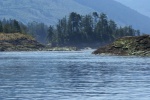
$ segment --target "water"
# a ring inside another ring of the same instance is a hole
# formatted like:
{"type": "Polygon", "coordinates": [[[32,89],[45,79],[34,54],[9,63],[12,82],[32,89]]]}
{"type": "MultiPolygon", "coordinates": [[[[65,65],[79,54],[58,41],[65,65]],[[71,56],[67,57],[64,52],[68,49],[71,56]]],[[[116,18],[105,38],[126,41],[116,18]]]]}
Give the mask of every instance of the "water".
{"type": "Polygon", "coordinates": [[[150,58],[146,57],[128,57],[106,56],[100,56],[92,55],[90,51],[80,51],[76,52],[1,52],[0,55],[0,100],[150,100],[150,58]]]}

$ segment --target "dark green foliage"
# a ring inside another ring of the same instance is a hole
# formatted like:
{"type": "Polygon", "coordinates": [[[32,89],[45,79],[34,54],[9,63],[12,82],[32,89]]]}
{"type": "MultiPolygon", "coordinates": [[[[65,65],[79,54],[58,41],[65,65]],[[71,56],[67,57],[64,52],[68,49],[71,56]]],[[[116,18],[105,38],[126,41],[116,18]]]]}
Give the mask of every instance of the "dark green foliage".
{"type": "Polygon", "coordinates": [[[20,23],[16,20],[10,20],[12,19],[8,20],[4,19],[3,21],[0,21],[0,32],[9,33],[22,33],[22,31],[26,31],[22,28],[20,28],[24,25],[20,23]]]}
{"type": "Polygon", "coordinates": [[[4,33],[12,33],[12,29],[10,25],[9,24],[5,24],[3,30],[4,33]]]}
{"type": "Polygon", "coordinates": [[[14,20],[13,21],[13,30],[14,32],[21,33],[21,28],[18,21],[14,20]]]}
{"type": "Polygon", "coordinates": [[[56,26],[49,26],[49,27],[43,23],[31,22],[26,25],[23,24],[23,23],[16,21],[18,20],[13,20],[9,19],[9,20],[4,19],[1,21],[0,22],[0,32],[9,33],[26,33],[31,35],[38,41],[44,44],[49,43],[50,43],[54,46],[68,46],[72,45],[75,46],[79,44],[100,43],[106,43],[111,42],[120,37],[127,36],[136,36],[140,35],[140,31],[139,30],[135,30],[131,27],[133,26],[118,27],[116,23],[112,20],[109,20],[106,15],[106,14],[103,13],[99,14],[97,12],[93,12],[93,14],[91,15],[87,15],[83,16],[74,12],[73,12],[68,16],[70,17],[65,17],[59,20],[56,26]]]}
{"type": "Polygon", "coordinates": [[[55,41],[52,39],[54,39],[53,35],[54,37],[54,31],[52,26],[49,26],[47,38],[48,42],[50,42],[55,41]]]}
{"type": "Polygon", "coordinates": [[[68,45],[75,44],[73,45],[84,43],[104,43],[111,42],[120,37],[127,36],[133,36],[140,35],[140,31],[136,30],[135,30],[130,26],[121,27],[117,27],[117,24],[112,20],[108,20],[106,14],[102,13],[99,15],[95,12],[94,11],[92,15],[88,15],[82,16],[74,12],[72,12],[69,17],[68,20],[66,17],[58,21],[58,24],[54,27],[50,26],[49,28],[47,37],[48,41],[55,45],[61,46],[62,45],[68,45]]]}
{"type": "Polygon", "coordinates": [[[89,15],[87,15],[83,18],[82,19],[81,26],[82,24],[81,32],[78,33],[81,33],[82,36],[81,40],[84,42],[90,42],[94,40],[92,40],[93,38],[93,28],[92,24],[93,26],[92,17],[89,15]]]}
{"type": "Polygon", "coordinates": [[[15,33],[20,33],[32,35],[36,40],[42,43],[47,43],[46,41],[48,32],[47,29],[48,31],[48,26],[43,23],[32,22],[27,24],[28,25],[22,24],[24,23],[19,22],[16,20],[8,19],[10,20],[2,19],[4,20],[0,21],[0,32],[3,33],[8,33],[6,34],[10,33],[8,34],[15,33]]]}
{"type": "Polygon", "coordinates": [[[46,43],[46,40],[48,32],[47,33],[48,28],[47,25],[46,25],[43,23],[32,22],[26,25],[20,22],[19,22],[16,20],[8,19],[10,20],[2,19],[4,20],[0,21],[0,32],[12,34],[10,33],[20,33],[32,35],[36,40],[42,43],[46,43]]]}
{"type": "Polygon", "coordinates": [[[0,23],[0,32],[3,32],[3,28],[1,20],[0,23]]]}

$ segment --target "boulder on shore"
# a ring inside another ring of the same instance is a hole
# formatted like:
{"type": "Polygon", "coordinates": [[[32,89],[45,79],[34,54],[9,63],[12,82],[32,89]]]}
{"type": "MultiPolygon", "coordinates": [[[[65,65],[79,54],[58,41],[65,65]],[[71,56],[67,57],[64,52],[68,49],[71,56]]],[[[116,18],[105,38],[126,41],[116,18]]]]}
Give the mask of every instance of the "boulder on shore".
{"type": "Polygon", "coordinates": [[[113,55],[128,56],[133,56],[131,55],[140,56],[150,56],[150,35],[145,35],[141,36],[135,36],[133,37],[129,36],[118,39],[114,42],[113,43],[103,47],[101,47],[95,51],[94,50],[93,54],[106,54],[113,55]]]}

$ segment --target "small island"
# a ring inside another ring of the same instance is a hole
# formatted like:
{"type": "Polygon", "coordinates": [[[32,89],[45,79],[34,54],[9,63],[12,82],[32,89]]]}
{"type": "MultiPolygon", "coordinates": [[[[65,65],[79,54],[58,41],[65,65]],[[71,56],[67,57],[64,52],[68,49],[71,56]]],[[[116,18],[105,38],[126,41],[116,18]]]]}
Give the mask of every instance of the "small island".
{"type": "Polygon", "coordinates": [[[37,50],[35,51],[40,50],[41,50],[46,47],[35,40],[35,39],[28,35],[27,34],[15,33],[8,34],[4,33],[0,33],[0,38],[1,36],[0,41],[0,51],[32,51],[37,50]]]}
{"type": "Polygon", "coordinates": [[[101,47],[92,53],[95,54],[113,55],[126,56],[150,56],[150,35],[143,35],[141,36],[128,36],[121,38],[118,39],[114,42],[113,43],[106,46],[101,47]]]}

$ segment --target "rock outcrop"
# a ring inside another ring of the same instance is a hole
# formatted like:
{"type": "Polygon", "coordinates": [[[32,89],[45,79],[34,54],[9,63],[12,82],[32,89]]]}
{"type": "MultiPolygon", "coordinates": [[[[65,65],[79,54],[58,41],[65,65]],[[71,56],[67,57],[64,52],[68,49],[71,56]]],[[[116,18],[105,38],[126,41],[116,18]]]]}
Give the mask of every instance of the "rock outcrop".
{"type": "Polygon", "coordinates": [[[31,51],[38,50],[42,50],[45,46],[39,43],[30,36],[26,35],[27,34],[16,33],[12,33],[8,34],[0,33],[0,51],[31,51]]]}
{"type": "Polygon", "coordinates": [[[95,54],[104,54],[115,55],[130,56],[134,55],[137,56],[150,56],[150,35],[142,35],[144,36],[139,36],[129,37],[131,36],[121,38],[116,40],[116,41],[111,44],[107,45],[108,46],[101,47],[92,53],[95,54]]]}

